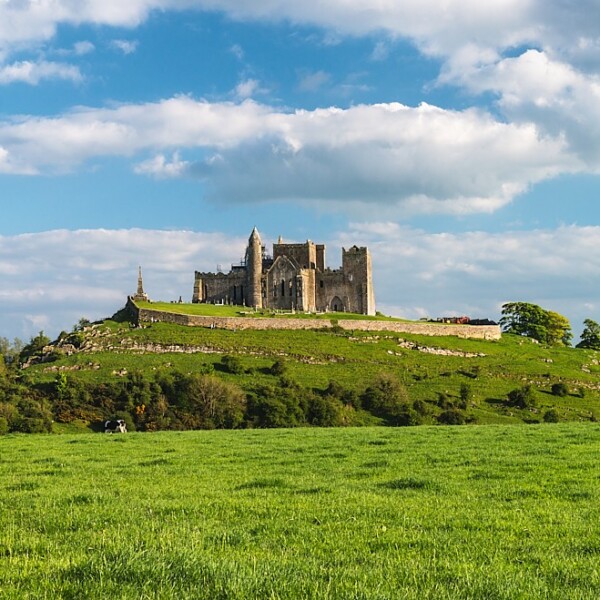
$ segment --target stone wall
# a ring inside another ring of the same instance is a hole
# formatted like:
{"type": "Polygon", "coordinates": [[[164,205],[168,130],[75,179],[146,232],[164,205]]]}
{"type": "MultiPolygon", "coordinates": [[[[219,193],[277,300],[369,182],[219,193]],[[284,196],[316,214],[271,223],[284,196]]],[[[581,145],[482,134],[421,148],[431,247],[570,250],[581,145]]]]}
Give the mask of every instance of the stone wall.
{"type": "MultiPolygon", "coordinates": [[[[214,328],[233,330],[272,330],[329,329],[333,327],[331,321],[326,319],[238,317],[218,317],[180,314],[150,309],[139,309],[129,298],[127,306],[137,322],[164,322],[187,326],[214,328]]],[[[501,335],[499,326],[478,326],[390,321],[340,319],[336,324],[343,329],[350,331],[362,331],[408,333],[431,336],[455,336],[460,338],[494,340],[500,339],[501,335]]]]}

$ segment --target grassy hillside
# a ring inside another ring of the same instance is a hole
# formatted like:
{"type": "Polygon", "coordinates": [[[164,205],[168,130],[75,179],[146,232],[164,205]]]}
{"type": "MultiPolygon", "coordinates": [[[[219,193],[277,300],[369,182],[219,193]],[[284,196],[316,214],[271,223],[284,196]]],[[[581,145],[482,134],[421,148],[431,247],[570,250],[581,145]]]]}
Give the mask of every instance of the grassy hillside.
{"type": "Polygon", "coordinates": [[[211,599],[297,598],[514,599],[588,599],[600,597],[599,553],[600,525],[600,428],[594,423],[518,427],[492,426],[456,428],[444,427],[165,432],[152,435],[0,436],[0,586],[2,598],[144,598],[211,599]]]}
{"type": "Polygon", "coordinates": [[[464,340],[453,337],[432,337],[407,334],[327,331],[231,331],[184,327],[165,323],[146,324],[141,328],[109,320],[78,335],[79,351],[69,356],[60,353],[65,350],[58,347],[55,353],[56,362],[34,365],[26,371],[34,382],[52,382],[61,370],[70,378],[91,382],[109,382],[137,370],[150,376],[176,370],[186,373],[205,372],[215,366],[217,375],[250,391],[258,385],[274,385],[275,379],[269,370],[275,360],[282,359],[286,365],[286,377],[306,388],[325,389],[332,380],[359,393],[382,374],[390,374],[398,378],[408,391],[411,402],[423,401],[432,421],[446,403],[457,403],[462,386],[468,388],[468,402],[463,411],[471,421],[479,423],[528,422],[541,420],[548,409],[557,408],[561,420],[591,420],[600,414],[600,353],[570,348],[545,348],[524,337],[506,335],[499,341],[464,340]],[[530,383],[536,391],[537,406],[525,409],[508,406],[506,400],[509,391],[530,383]],[[242,363],[245,372],[233,375],[219,368],[223,355],[236,355],[242,363]],[[569,393],[562,398],[550,394],[552,384],[565,383],[569,393]]]}

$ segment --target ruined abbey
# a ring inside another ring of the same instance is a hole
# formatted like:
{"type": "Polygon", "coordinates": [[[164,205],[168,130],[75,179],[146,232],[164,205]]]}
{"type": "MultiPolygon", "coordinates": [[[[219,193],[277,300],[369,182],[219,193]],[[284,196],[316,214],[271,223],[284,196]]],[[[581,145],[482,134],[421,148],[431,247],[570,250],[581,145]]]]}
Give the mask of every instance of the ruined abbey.
{"type": "Polygon", "coordinates": [[[272,256],[268,254],[255,227],[250,236],[244,260],[238,265],[232,265],[229,273],[209,273],[195,272],[193,303],[210,303],[242,305],[255,308],[294,310],[312,312],[350,312],[369,315],[375,315],[375,306],[370,255],[367,248],[354,246],[348,249],[342,249],[342,268],[334,270],[325,267],[325,246],[308,241],[297,244],[287,244],[280,238],[273,246],[272,256]]]}

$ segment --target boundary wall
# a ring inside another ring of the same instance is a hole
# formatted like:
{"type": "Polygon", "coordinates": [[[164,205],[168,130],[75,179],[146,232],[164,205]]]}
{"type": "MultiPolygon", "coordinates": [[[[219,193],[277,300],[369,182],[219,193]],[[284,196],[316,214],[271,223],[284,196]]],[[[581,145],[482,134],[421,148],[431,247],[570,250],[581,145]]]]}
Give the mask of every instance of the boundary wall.
{"type": "Polygon", "coordinates": [[[189,315],[151,309],[141,309],[129,298],[127,304],[127,308],[137,324],[152,322],[163,322],[187,326],[213,328],[232,330],[297,330],[332,329],[335,325],[349,331],[362,331],[408,333],[431,336],[452,336],[468,339],[498,340],[502,336],[499,325],[485,325],[481,326],[393,321],[341,319],[334,320],[302,318],[228,317],[189,315]]]}

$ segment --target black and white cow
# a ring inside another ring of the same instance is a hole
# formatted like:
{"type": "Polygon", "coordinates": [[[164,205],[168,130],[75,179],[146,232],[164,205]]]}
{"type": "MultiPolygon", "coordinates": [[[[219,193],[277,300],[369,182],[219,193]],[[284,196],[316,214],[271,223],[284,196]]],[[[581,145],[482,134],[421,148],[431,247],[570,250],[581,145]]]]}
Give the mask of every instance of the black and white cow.
{"type": "Polygon", "coordinates": [[[126,425],[124,419],[120,419],[116,420],[107,420],[105,423],[105,433],[126,433],[127,431],[126,425]]]}

